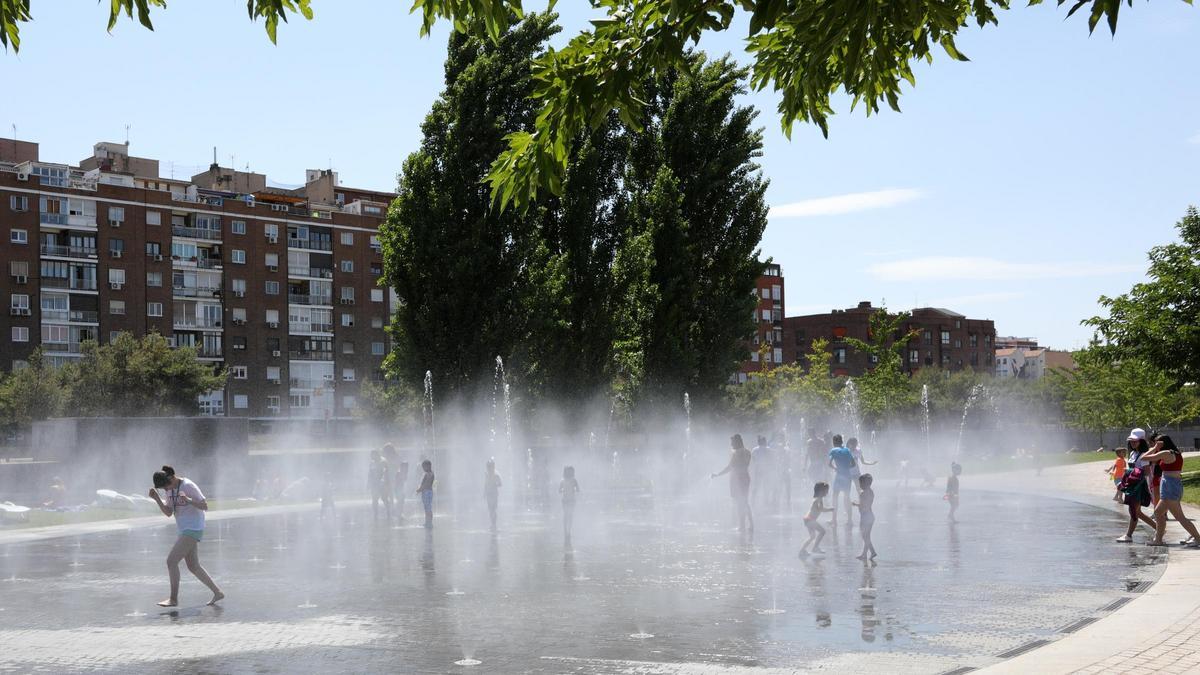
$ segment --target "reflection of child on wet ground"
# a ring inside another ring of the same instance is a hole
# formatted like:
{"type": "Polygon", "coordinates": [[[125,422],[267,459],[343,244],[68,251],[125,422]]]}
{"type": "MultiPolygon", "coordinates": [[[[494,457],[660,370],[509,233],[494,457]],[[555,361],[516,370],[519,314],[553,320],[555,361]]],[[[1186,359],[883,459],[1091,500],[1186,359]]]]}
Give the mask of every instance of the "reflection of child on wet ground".
{"type": "Polygon", "coordinates": [[[326,472],[321,490],[321,503],[320,520],[324,519],[326,511],[330,511],[332,515],[336,517],[336,513],[334,499],[334,485],[331,473],[326,472]]]}
{"type": "Polygon", "coordinates": [[[563,472],[563,478],[560,483],[559,490],[562,499],[563,515],[564,538],[569,541],[571,537],[576,498],[580,490],[579,485],[575,477],[575,470],[573,466],[565,466],[563,472]]]}
{"type": "Polygon", "coordinates": [[[497,530],[497,512],[499,488],[502,484],[501,478],[496,471],[495,460],[492,458],[487,461],[486,466],[484,491],[490,518],[490,525],[493,532],[497,530]]]}
{"type": "Polygon", "coordinates": [[[1124,503],[1124,493],[1119,489],[1127,467],[1127,463],[1126,459],[1127,449],[1123,447],[1118,447],[1113,449],[1116,455],[1115,461],[1104,471],[1114,483],[1116,490],[1112,500],[1120,503],[1124,503]]]}
{"type": "Polygon", "coordinates": [[[829,492],[830,485],[824,481],[814,484],[813,499],[809,511],[803,518],[804,525],[808,531],[808,538],[801,548],[798,556],[804,558],[809,554],[808,545],[812,544],[811,554],[824,554],[819,544],[827,531],[818,523],[819,514],[835,511],[831,508],[824,508],[823,499],[829,492]]]}
{"type": "Polygon", "coordinates": [[[955,516],[959,503],[959,476],[962,470],[960,465],[956,462],[952,462],[951,467],[951,474],[947,480],[945,498],[950,506],[950,510],[948,518],[951,522],[955,522],[955,516]]]}
{"type": "Polygon", "coordinates": [[[425,514],[425,528],[432,528],[433,522],[433,513],[432,509],[433,501],[433,496],[434,474],[432,468],[432,464],[430,460],[424,460],[421,465],[424,472],[422,478],[421,482],[416,492],[421,498],[425,514]]]}
{"type": "Polygon", "coordinates": [[[858,483],[860,490],[858,502],[853,504],[859,508],[860,516],[860,531],[863,542],[863,551],[857,558],[864,561],[868,559],[868,552],[870,559],[874,559],[877,555],[873,545],[871,537],[874,520],[873,508],[874,494],[872,487],[873,477],[869,474],[864,474],[859,477],[858,483]]]}

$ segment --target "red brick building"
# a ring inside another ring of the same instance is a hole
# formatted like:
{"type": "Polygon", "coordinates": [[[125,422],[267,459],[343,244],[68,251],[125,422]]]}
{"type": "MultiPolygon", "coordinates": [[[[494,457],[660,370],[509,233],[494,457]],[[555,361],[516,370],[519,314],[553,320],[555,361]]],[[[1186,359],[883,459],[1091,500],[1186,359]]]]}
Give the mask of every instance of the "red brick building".
{"type": "Polygon", "coordinates": [[[757,302],[754,312],[755,334],[748,346],[748,356],[734,376],[736,383],[745,382],[750,375],[780,365],[784,363],[783,334],[784,280],[779,264],[769,263],[758,279],[754,293],[757,302]]]}
{"type": "MultiPolygon", "coordinates": [[[[905,325],[905,331],[916,331],[915,337],[908,341],[902,354],[905,372],[912,373],[928,366],[953,370],[971,369],[977,372],[993,373],[995,327],[991,320],[970,319],[949,309],[927,308],[914,309],[905,325]]],[[[800,360],[811,351],[813,340],[826,338],[833,355],[832,369],[835,375],[857,377],[874,367],[868,355],[853,348],[847,341],[847,337],[867,341],[870,317],[881,309],[872,306],[870,302],[861,302],[857,307],[828,313],[784,318],[783,330],[785,350],[784,361],[790,363],[800,360]]]]}
{"type": "Polygon", "coordinates": [[[0,369],[18,368],[39,345],[54,363],[78,359],[84,340],[108,341],[124,330],[138,336],[157,331],[177,346],[195,346],[201,359],[230,371],[226,388],[200,400],[201,412],[253,417],[283,416],[342,417],[352,414],[361,380],[380,377],[380,364],[389,347],[384,330],[396,300],[378,282],[383,270],[377,233],[392,194],[340,187],[333,171],[309,171],[305,186],[290,191],[266,187],[266,177],[216,166],[188,181],[160,178],[157,160],[129,156],[127,144],[101,143],[77,166],[40,161],[35,143],[0,140],[0,266],[0,294],[10,311],[0,313],[0,369]]]}

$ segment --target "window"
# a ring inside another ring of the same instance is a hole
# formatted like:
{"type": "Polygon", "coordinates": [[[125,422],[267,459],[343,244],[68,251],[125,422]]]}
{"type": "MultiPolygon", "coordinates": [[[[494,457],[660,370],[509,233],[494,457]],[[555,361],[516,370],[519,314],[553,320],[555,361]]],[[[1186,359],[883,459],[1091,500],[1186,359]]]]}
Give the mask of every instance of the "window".
{"type": "Polygon", "coordinates": [[[278,413],[280,410],[280,396],[275,395],[273,396],[267,396],[267,407],[269,411],[278,413]]]}
{"type": "Polygon", "coordinates": [[[243,394],[236,394],[233,398],[233,405],[234,409],[246,409],[249,407],[248,402],[248,396],[243,394]]]}
{"type": "Polygon", "coordinates": [[[372,275],[378,276],[382,275],[382,265],[378,263],[371,263],[369,268],[372,275]]]}
{"type": "Polygon", "coordinates": [[[264,223],[264,230],[265,236],[269,239],[277,239],[279,231],[278,229],[278,225],[274,223],[264,223]]]}
{"type": "Polygon", "coordinates": [[[29,328],[25,327],[13,326],[11,330],[11,341],[15,343],[18,342],[29,342],[29,328]]]}
{"type": "Polygon", "coordinates": [[[10,261],[10,276],[17,277],[29,277],[29,261],[10,261]]]}
{"type": "Polygon", "coordinates": [[[844,348],[835,348],[833,351],[833,359],[835,363],[842,364],[846,363],[847,350],[844,348]]]}
{"type": "Polygon", "coordinates": [[[782,352],[782,348],[774,348],[773,350],[775,363],[779,364],[783,363],[782,352]]]}
{"type": "Polygon", "coordinates": [[[163,303],[157,302],[147,303],[147,316],[152,317],[163,317],[163,303]]]}
{"type": "Polygon", "coordinates": [[[356,400],[355,396],[351,395],[344,395],[343,398],[343,408],[347,409],[351,409],[355,408],[356,404],[356,400]]]}
{"type": "Polygon", "coordinates": [[[231,233],[239,235],[244,235],[246,232],[246,222],[242,220],[231,220],[231,233]]]}
{"type": "Polygon", "coordinates": [[[235,293],[240,293],[244,295],[246,291],[246,280],[242,279],[231,279],[231,290],[235,293]]]}
{"type": "Polygon", "coordinates": [[[280,338],[268,338],[266,341],[267,350],[271,352],[281,351],[281,343],[280,338]]]}
{"type": "Polygon", "coordinates": [[[340,292],[340,297],[342,301],[349,303],[353,302],[354,298],[354,287],[342,286],[340,292]]]}
{"type": "Polygon", "coordinates": [[[340,263],[340,268],[341,272],[348,273],[353,273],[353,260],[342,260],[340,263]]]}
{"type": "Polygon", "coordinates": [[[370,298],[372,302],[383,302],[383,290],[376,288],[370,290],[370,298]]]}
{"type": "Polygon", "coordinates": [[[962,344],[961,343],[961,339],[955,339],[954,342],[954,348],[961,348],[962,344]]]}
{"type": "Polygon", "coordinates": [[[759,362],[759,352],[756,350],[751,352],[751,361],[756,363],[759,362]]]}
{"type": "Polygon", "coordinates": [[[298,409],[308,409],[311,405],[311,395],[307,394],[293,394],[289,396],[289,404],[291,408],[298,409]]]}
{"type": "Polygon", "coordinates": [[[146,276],[147,280],[147,286],[152,287],[162,287],[162,272],[148,272],[146,276]]]}
{"type": "Polygon", "coordinates": [[[345,194],[339,192],[335,194],[335,203],[339,205],[344,205],[345,201],[345,194]]]}
{"type": "Polygon", "coordinates": [[[230,369],[231,377],[234,379],[246,380],[248,376],[248,367],[239,365],[237,366],[231,366],[230,369]]]}
{"type": "Polygon", "coordinates": [[[385,354],[385,348],[383,342],[371,342],[371,351],[372,355],[380,356],[385,354]]]}
{"type": "Polygon", "coordinates": [[[352,327],[354,324],[354,317],[352,314],[342,313],[341,316],[341,325],[345,327],[352,327]]]}
{"type": "Polygon", "coordinates": [[[245,336],[232,336],[230,340],[231,349],[241,351],[245,351],[247,344],[247,340],[245,336]]]}
{"type": "Polygon", "coordinates": [[[985,348],[986,347],[991,347],[992,337],[990,334],[985,334],[984,339],[985,348]]]}
{"type": "Polygon", "coordinates": [[[266,369],[266,379],[270,381],[276,381],[280,380],[281,370],[279,366],[268,366],[266,369]]]}
{"type": "Polygon", "coordinates": [[[232,249],[230,258],[232,263],[237,264],[245,264],[246,256],[245,250],[237,249],[232,249]]]}
{"type": "Polygon", "coordinates": [[[271,281],[269,280],[265,282],[265,293],[268,295],[280,295],[280,283],[277,281],[271,281]]]}
{"type": "Polygon", "coordinates": [[[950,345],[950,331],[946,330],[942,330],[944,331],[940,331],[940,341],[942,345],[950,345]]]}
{"type": "Polygon", "coordinates": [[[944,366],[950,366],[950,354],[943,354],[941,358],[941,364],[944,366]]]}
{"type": "Polygon", "coordinates": [[[23,195],[12,195],[10,198],[10,210],[17,212],[24,212],[28,211],[28,197],[23,195]]]}
{"type": "Polygon", "coordinates": [[[909,360],[911,364],[915,364],[919,363],[920,356],[919,354],[919,350],[910,350],[909,355],[909,360]]]}
{"type": "Polygon", "coordinates": [[[763,321],[771,321],[771,310],[767,309],[763,309],[765,310],[761,310],[761,317],[763,321]]]}
{"type": "Polygon", "coordinates": [[[29,295],[25,294],[12,294],[10,301],[10,309],[29,311],[29,295]]]}
{"type": "Polygon", "coordinates": [[[237,321],[245,322],[247,316],[245,308],[232,308],[232,320],[237,321]]]}
{"type": "Polygon", "coordinates": [[[370,205],[364,205],[363,208],[364,213],[371,215],[382,215],[382,208],[378,206],[370,205]]]}
{"type": "Polygon", "coordinates": [[[782,300],[782,289],[781,285],[772,285],[772,293],[773,299],[778,301],[782,300]]]}
{"type": "Polygon", "coordinates": [[[976,348],[978,345],[978,335],[974,333],[969,334],[969,339],[968,343],[971,348],[976,348]]]}
{"type": "Polygon", "coordinates": [[[146,213],[146,224],[156,226],[161,225],[161,213],[157,211],[151,211],[147,210],[146,213]]]}
{"type": "Polygon", "coordinates": [[[371,324],[372,328],[383,328],[383,321],[382,317],[374,316],[371,320],[371,324]]]}
{"type": "Polygon", "coordinates": [[[762,288],[764,289],[760,289],[760,292],[762,299],[767,300],[771,299],[771,294],[770,289],[766,288],[762,288]]]}
{"type": "Polygon", "coordinates": [[[145,251],[148,256],[157,256],[161,255],[161,245],[156,242],[147,242],[145,245],[145,251]]]}
{"type": "Polygon", "coordinates": [[[343,368],[342,379],[345,381],[355,381],[356,378],[355,373],[355,369],[351,368],[343,368]]]}
{"type": "Polygon", "coordinates": [[[109,238],[109,245],[110,255],[115,258],[121,257],[125,249],[125,243],[123,239],[117,238],[109,238]]]}
{"type": "Polygon", "coordinates": [[[125,270],[118,268],[109,268],[108,273],[108,279],[110,284],[124,284],[126,280],[125,270]]]}
{"type": "Polygon", "coordinates": [[[28,234],[26,230],[22,229],[12,229],[10,232],[10,242],[18,244],[27,244],[28,240],[28,234]]]}
{"type": "Polygon", "coordinates": [[[350,232],[342,232],[340,235],[340,241],[342,245],[349,246],[353,246],[354,235],[350,232]]]}
{"type": "Polygon", "coordinates": [[[354,343],[349,341],[344,341],[342,350],[343,354],[355,354],[354,343]]]}
{"type": "Polygon", "coordinates": [[[278,324],[279,320],[279,310],[269,309],[265,311],[265,320],[270,323],[278,324]]]}
{"type": "Polygon", "coordinates": [[[108,218],[110,225],[118,226],[125,221],[125,211],[123,207],[110,206],[108,209],[108,218]]]}
{"type": "Polygon", "coordinates": [[[265,264],[270,268],[277,268],[279,264],[279,257],[277,253],[265,253],[265,264]]]}
{"type": "Polygon", "coordinates": [[[372,249],[378,253],[381,249],[381,245],[380,240],[378,235],[371,235],[369,238],[369,244],[372,249]]]}
{"type": "Polygon", "coordinates": [[[955,329],[961,329],[961,320],[959,320],[955,319],[955,329]]]}

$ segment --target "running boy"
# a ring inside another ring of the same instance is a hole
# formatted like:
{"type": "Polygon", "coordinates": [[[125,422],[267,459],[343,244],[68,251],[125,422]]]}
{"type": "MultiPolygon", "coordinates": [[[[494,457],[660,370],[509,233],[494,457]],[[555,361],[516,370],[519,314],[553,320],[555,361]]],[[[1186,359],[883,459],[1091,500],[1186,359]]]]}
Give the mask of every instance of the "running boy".
{"type": "Polygon", "coordinates": [[[951,475],[947,478],[946,492],[944,497],[950,506],[950,510],[948,518],[952,522],[956,522],[955,516],[959,503],[959,476],[963,470],[957,462],[952,462],[951,467],[951,475]]]}

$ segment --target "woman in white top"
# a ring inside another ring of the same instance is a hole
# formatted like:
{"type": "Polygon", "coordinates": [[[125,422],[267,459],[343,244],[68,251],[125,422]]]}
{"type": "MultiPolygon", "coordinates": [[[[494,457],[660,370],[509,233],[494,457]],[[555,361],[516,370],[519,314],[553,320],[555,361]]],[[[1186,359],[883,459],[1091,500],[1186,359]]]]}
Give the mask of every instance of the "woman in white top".
{"type": "Polygon", "coordinates": [[[170,598],[156,604],[165,607],[178,606],[178,592],[180,580],[179,562],[184,561],[189,571],[213,592],[213,596],[207,605],[214,605],[225,596],[200,563],[198,556],[198,544],[202,538],[205,525],[205,513],[208,507],[205,497],[195,483],[185,478],[177,477],[172,467],[163,465],[162,470],[153,474],[154,488],[149,491],[149,496],[154,499],[165,516],[175,518],[179,535],[167,558],[167,564],[170,582],[170,598]],[[159,490],[165,490],[166,499],[160,496],[159,490]]]}

